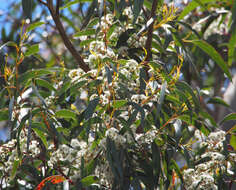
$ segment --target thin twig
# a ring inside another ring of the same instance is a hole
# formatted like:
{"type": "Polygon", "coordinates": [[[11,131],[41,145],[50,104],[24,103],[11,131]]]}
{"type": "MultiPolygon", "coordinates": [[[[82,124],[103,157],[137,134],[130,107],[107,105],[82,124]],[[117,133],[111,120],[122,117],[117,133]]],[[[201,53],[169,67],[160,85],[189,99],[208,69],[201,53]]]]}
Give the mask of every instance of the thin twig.
{"type": "MultiPolygon", "coordinates": [[[[52,17],[56,26],[57,30],[58,30],[61,37],[64,43],[64,44],[68,50],[69,50],[72,55],[76,60],[78,62],[79,66],[82,70],[86,72],[90,71],[90,69],[88,65],[86,64],[81,56],[77,51],[73,44],[71,42],[67,35],[63,26],[60,19],[59,15],[57,15],[55,10],[54,9],[52,0],[47,0],[47,4],[46,5],[49,10],[52,17]]],[[[41,0],[37,0],[40,2],[41,2],[41,0]]]]}
{"type": "Polygon", "coordinates": [[[40,3],[46,6],[47,6],[47,3],[41,0],[38,0],[39,2],[40,3]]]}

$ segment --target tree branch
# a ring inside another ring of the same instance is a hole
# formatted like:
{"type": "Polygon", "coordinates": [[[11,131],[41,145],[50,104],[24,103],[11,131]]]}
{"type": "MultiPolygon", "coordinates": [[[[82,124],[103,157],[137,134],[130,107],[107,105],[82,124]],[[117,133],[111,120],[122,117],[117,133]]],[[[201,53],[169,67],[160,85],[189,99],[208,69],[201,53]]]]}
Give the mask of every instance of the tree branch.
{"type": "MultiPolygon", "coordinates": [[[[86,64],[81,56],[77,51],[73,44],[71,42],[66,33],[64,28],[62,24],[59,15],[59,11],[57,16],[57,14],[53,7],[53,5],[52,0],[47,0],[47,4],[46,5],[49,10],[52,17],[56,26],[57,30],[58,30],[61,37],[64,43],[64,44],[68,50],[69,50],[72,55],[76,60],[78,62],[79,66],[82,70],[86,72],[90,71],[90,69],[88,65],[86,64]]],[[[41,3],[43,1],[39,0],[37,0],[41,3]]],[[[57,0],[57,4],[59,1],[61,0],[57,0]]],[[[57,6],[59,6],[58,3],[57,6]]]]}
{"type": "Polygon", "coordinates": [[[47,6],[47,3],[41,0],[38,0],[39,2],[40,3],[46,6],[47,6]]]}
{"type": "Polygon", "coordinates": [[[59,15],[60,1],[62,0],[57,0],[56,7],[56,15],[59,16],[59,15]]]}
{"type": "MultiPolygon", "coordinates": [[[[146,41],[145,48],[147,52],[146,62],[147,61],[149,61],[152,55],[151,52],[152,39],[153,29],[154,21],[149,27],[147,35],[147,39],[146,41]]],[[[157,0],[153,0],[151,14],[149,19],[155,17],[155,14],[157,6],[157,2],[158,2],[157,0]]]]}

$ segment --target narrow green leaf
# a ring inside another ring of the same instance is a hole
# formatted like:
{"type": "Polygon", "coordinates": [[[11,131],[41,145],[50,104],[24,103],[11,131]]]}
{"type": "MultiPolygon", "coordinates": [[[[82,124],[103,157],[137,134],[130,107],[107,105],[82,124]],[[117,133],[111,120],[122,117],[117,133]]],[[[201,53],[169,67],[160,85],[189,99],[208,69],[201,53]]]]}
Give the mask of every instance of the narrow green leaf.
{"type": "Polygon", "coordinates": [[[122,107],[126,105],[128,101],[126,100],[118,100],[114,101],[112,105],[113,105],[113,107],[117,109],[122,107]]]}
{"type": "Polygon", "coordinates": [[[99,178],[96,176],[88,176],[84,177],[82,180],[81,178],[81,182],[83,186],[83,187],[87,187],[97,182],[98,182],[99,178]]]}
{"type": "Polygon", "coordinates": [[[214,127],[218,127],[217,124],[212,116],[206,112],[200,112],[200,115],[204,117],[204,118],[209,120],[214,127]]]}
{"type": "MultiPolygon", "coordinates": [[[[184,17],[192,11],[199,6],[200,6],[199,3],[195,2],[196,1],[191,1],[183,10],[180,15],[179,14],[178,20],[182,20],[184,17]]],[[[201,2],[203,5],[207,3],[217,1],[215,0],[201,0],[201,2]]]]}
{"type": "Polygon", "coordinates": [[[26,30],[26,32],[29,32],[42,25],[46,23],[45,22],[39,21],[40,22],[36,22],[31,24],[30,25],[26,30]]]}
{"type": "Polygon", "coordinates": [[[117,24],[113,24],[109,29],[107,33],[107,38],[111,38],[110,37],[113,33],[114,32],[116,27],[117,27],[117,24]]]}
{"type": "Polygon", "coordinates": [[[108,84],[110,84],[112,82],[113,78],[112,76],[112,72],[109,67],[105,66],[105,69],[107,77],[108,84]]]}
{"type": "Polygon", "coordinates": [[[212,97],[214,98],[210,98],[207,102],[209,104],[217,104],[222,105],[226,107],[230,107],[224,100],[218,97],[212,97]]]}
{"type": "Polygon", "coordinates": [[[158,100],[157,111],[156,116],[157,114],[157,118],[159,118],[161,110],[161,109],[164,99],[167,86],[167,82],[165,80],[161,87],[160,96],[160,98],[158,100]]]}
{"type": "Polygon", "coordinates": [[[134,0],[134,6],[133,11],[134,15],[133,24],[135,23],[141,11],[144,1],[145,0],[134,0]]]}
{"type": "Polygon", "coordinates": [[[22,0],[22,6],[25,17],[31,19],[32,15],[32,8],[33,0],[22,0]]]}
{"type": "Polygon", "coordinates": [[[38,70],[34,70],[28,71],[26,72],[21,75],[20,74],[19,81],[20,83],[24,84],[33,78],[41,77],[42,76],[46,75],[53,74],[53,72],[46,69],[36,69],[38,70]]]}
{"type": "Polygon", "coordinates": [[[144,0],[144,6],[150,10],[151,10],[152,6],[152,3],[148,0],[144,0]]]}
{"type": "Polygon", "coordinates": [[[160,150],[156,143],[154,141],[151,146],[152,150],[152,157],[153,171],[153,175],[155,179],[156,183],[155,181],[155,185],[157,185],[159,181],[159,178],[161,170],[161,163],[160,150]]]}
{"type": "Polygon", "coordinates": [[[10,46],[17,47],[17,44],[15,42],[9,41],[7,42],[1,46],[0,47],[0,52],[1,50],[2,49],[6,46],[10,46]]]}
{"type": "Polygon", "coordinates": [[[226,116],[224,118],[220,123],[221,124],[227,121],[234,120],[236,120],[236,113],[231,113],[226,116]]]}
{"type": "Polygon", "coordinates": [[[236,4],[234,0],[232,0],[232,10],[231,8],[232,15],[231,19],[232,17],[232,23],[230,28],[230,32],[233,36],[233,32],[234,34],[236,31],[236,4]]]}
{"type": "Polygon", "coordinates": [[[176,85],[179,90],[186,91],[192,96],[192,99],[197,110],[198,112],[200,109],[200,104],[199,100],[196,96],[192,89],[187,83],[183,81],[180,81],[176,83],[176,85]]]}
{"type": "Polygon", "coordinates": [[[63,84],[60,90],[58,91],[57,92],[58,95],[60,96],[68,90],[71,86],[71,81],[68,81],[64,83],[63,84]]]}
{"type": "Polygon", "coordinates": [[[86,30],[80,31],[74,34],[74,37],[86,36],[95,35],[96,34],[96,30],[94,29],[90,29],[86,30]]]}
{"type": "Polygon", "coordinates": [[[52,91],[56,91],[56,90],[53,86],[52,84],[45,80],[41,79],[36,79],[35,81],[37,85],[44,87],[52,91]]]}
{"type": "MultiPolygon", "coordinates": [[[[236,44],[236,29],[235,32],[232,33],[228,46],[228,66],[231,66],[233,61],[236,60],[235,52],[236,44]]],[[[236,4],[235,2],[234,4],[236,4]]]]}
{"type": "Polygon", "coordinates": [[[95,41],[94,37],[93,39],[90,39],[81,41],[79,45],[81,46],[79,47],[85,46],[89,44],[94,41],[95,41]]]}
{"type": "Polygon", "coordinates": [[[42,141],[44,145],[46,148],[47,149],[48,148],[47,139],[43,131],[42,131],[38,128],[32,128],[33,130],[36,134],[42,141]]]}
{"type": "Polygon", "coordinates": [[[32,113],[30,110],[29,115],[29,121],[28,119],[29,123],[28,127],[27,142],[27,150],[26,148],[27,152],[28,153],[29,153],[29,149],[31,137],[32,125],[32,113]]]}
{"type": "Polygon", "coordinates": [[[37,97],[38,97],[45,107],[47,107],[46,101],[44,99],[40,94],[36,86],[32,84],[32,87],[33,91],[37,97]]]}
{"type": "Polygon", "coordinates": [[[35,44],[31,46],[30,46],[25,53],[25,56],[30,56],[39,52],[39,44],[35,44]]]}
{"type": "Polygon", "coordinates": [[[20,164],[20,160],[19,159],[15,159],[12,167],[11,173],[10,180],[13,180],[14,179],[18,168],[20,164]]]}
{"type": "Polygon", "coordinates": [[[227,65],[224,61],[220,54],[216,51],[214,47],[207,43],[208,42],[197,40],[199,41],[190,41],[194,44],[200,48],[212,58],[218,65],[228,77],[232,82],[232,78],[227,65]]]}
{"type": "Polygon", "coordinates": [[[140,68],[139,78],[140,84],[140,93],[142,93],[143,94],[146,88],[146,83],[148,80],[148,78],[145,70],[143,69],[145,68],[140,68]]]}
{"type": "Polygon", "coordinates": [[[68,2],[62,7],[59,9],[61,10],[71,7],[73,5],[80,3],[88,2],[92,2],[92,0],[73,0],[75,1],[70,1],[68,2]]]}
{"type": "Polygon", "coordinates": [[[64,118],[76,120],[76,113],[75,113],[71,111],[66,109],[61,109],[63,110],[60,110],[55,113],[56,117],[64,118]]]}
{"type": "Polygon", "coordinates": [[[12,116],[14,105],[14,96],[10,99],[9,106],[8,111],[9,109],[8,117],[9,121],[12,120],[12,116]]]}
{"type": "Polygon", "coordinates": [[[235,151],[236,149],[236,135],[232,134],[230,138],[230,144],[234,149],[235,151]]]}
{"type": "Polygon", "coordinates": [[[95,110],[97,105],[98,105],[99,101],[99,98],[96,98],[94,99],[93,100],[89,102],[88,106],[84,112],[84,115],[86,120],[90,118],[90,116],[91,118],[95,110]]]}

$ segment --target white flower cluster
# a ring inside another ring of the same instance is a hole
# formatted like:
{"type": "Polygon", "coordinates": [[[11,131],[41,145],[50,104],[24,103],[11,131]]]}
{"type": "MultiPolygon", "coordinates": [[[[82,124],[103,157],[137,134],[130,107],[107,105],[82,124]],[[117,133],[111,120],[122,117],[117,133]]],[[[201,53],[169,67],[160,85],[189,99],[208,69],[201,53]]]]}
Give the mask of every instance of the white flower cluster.
{"type": "MultiPolygon", "coordinates": [[[[83,141],[79,141],[78,139],[72,139],[70,145],[70,146],[64,144],[59,146],[59,147],[56,151],[52,145],[49,149],[51,152],[50,159],[48,162],[48,166],[51,168],[57,168],[59,165],[61,170],[66,176],[70,171],[70,179],[75,180],[81,177],[81,162],[82,156],[86,164],[93,159],[97,153],[95,150],[91,151],[90,149],[91,147],[87,143],[83,141]]],[[[98,159],[99,164],[96,167],[94,173],[99,179],[99,184],[108,187],[112,184],[113,178],[114,177],[108,162],[106,159],[98,159]]],[[[105,158],[106,144],[106,137],[112,138],[111,139],[116,142],[114,143],[119,146],[124,146],[126,140],[123,136],[118,134],[118,130],[112,127],[106,131],[105,137],[100,142],[99,147],[104,150],[100,153],[100,156],[105,158]]]]}
{"type": "MultiPolygon", "coordinates": [[[[195,169],[192,168],[184,170],[184,176],[183,174],[185,184],[188,189],[191,190],[200,190],[204,189],[208,190],[217,189],[216,182],[213,176],[220,170],[220,171],[224,171],[230,174],[230,172],[233,173],[230,170],[230,164],[231,163],[227,162],[226,157],[222,154],[221,153],[223,150],[223,141],[225,141],[225,132],[220,130],[220,131],[213,132],[207,137],[206,137],[200,133],[200,131],[195,132],[195,136],[196,136],[198,140],[201,140],[200,147],[206,147],[206,152],[198,157],[200,159],[205,159],[209,158],[210,160],[206,162],[202,163],[199,164],[195,166],[195,169]]],[[[234,154],[230,153],[230,157],[229,159],[233,160],[233,155],[234,154]]]]}
{"type": "Polygon", "coordinates": [[[51,168],[55,168],[59,165],[63,173],[67,175],[69,171],[70,170],[70,175],[72,180],[80,178],[80,174],[81,160],[83,156],[85,160],[90,156],[90,155],[87,143],[83,141],[79,141],[78,139],[72,139],[70,145],[71,146],[69,146],[65,144],[60,145],[58,149],[54,151],[53,146],[49,147],[49,150],[51,150],[50,160],[48,162],[48,166],[51,168]]]}
{"type": "MultiPolygon", "coordinates": [[[[109,128],[106,132],[105,137],[108,137],[115,142],[116,145],[120,146],[124,146],[124,145],[126,142],[125,136],[124,138],[123,136],[119,134],[119,130],[113,127],[109,128]]],[[[103,138],[100,142],[100,146],[104,148],[105,150],[106,148],[106,138],[103,138]]]]}
{"type": "Polygon", "coordinates": [[[1,171],[7,175],[9,174],[12,169],[14,161],[15,160],[17,156],[16,147],[16,139],[14,139],[0,146],[0,158],[1,162],[0,167],[0,171],[1,171]]]}
{"type": "Polygon", "coordinates": [[[144,100],[148,98],[144,95],[142,94],[134,94],[136,95],[132,95],[131,100],[131,101],[136,103],[139,104],[144,100]]]}
{"type": "Polygon", "coordinates": [[[158,134],[158,132],[153,125],[152,129],[151,129],[145,133],[141,134],[137,134],[135,135],[135,139],[140,145],[144,144],[149,145],[155,140],[153,139],[160,138],[158,134]]]}
{"type": "Polygon", "coordinates": [[[81,68],[76,68],[78,69],[74,69],[70,70],[69,74],[67,75],[71,78],[72,82],[79,82],[81,78],[85,73],[81,68]]]}
{"type": "MultiPolygon", "coordinates": [[[[5,177],[6,177],[6,182],[7,182],[11,179],[9,178],[15,161],[19,160],[18,156],[17,145],[16,147],[17,140],[15,139],[13,139],[0,146],[0,171],[2,171],[3,172],[5,177]]],[[[40,150],[38,141],[34,140],[35,139],[31,140],[30,139],[28,153],[27,150],[27,130],[23,131],[22,129],[20,136],[20,149],[23,155],[25,155],[30,156],[34,158],[40,154],[40,150]]]]}

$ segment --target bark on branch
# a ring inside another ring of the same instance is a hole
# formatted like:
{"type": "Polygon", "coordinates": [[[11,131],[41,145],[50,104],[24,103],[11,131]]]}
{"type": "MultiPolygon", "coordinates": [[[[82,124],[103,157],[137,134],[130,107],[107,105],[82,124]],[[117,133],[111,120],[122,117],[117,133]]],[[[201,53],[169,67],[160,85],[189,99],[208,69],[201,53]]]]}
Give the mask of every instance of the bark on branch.
{"type": "MultiPolygon", "coordinates": [[[[147,35],[147,39],[146,41],[145,48],[147,52],[146,62],[147,61],[149,61],[152,55],[151,52],[152,43],[153,29],[154,21],[149,27],[147,35]]],[[[158,0],[153,0],[151,12],[149,20],[150,19],[155,17],[155,14],[157,6],[158,0]]]]}
{"type": "Polygon", "coordinates": [[[61,37],[66,47],[70,52],[72,55],[76,60],[79,65],[79,67],[85,71],[86,72],[90,71],[90,69],[88,65],[86,64],[81,56],[77,51],[73,44],[71,42],[66,33],[62,23],[60,19],[59,12],[59,1],[61,0],[57,0],[56,10],[54,10],[53,4],[52,0],[47,0],[47,3],[42,1],[43,0],[37,0],[41,3],[47,6],[48,10],[49,10],[55,24],[57,29],[58,30],[61,37]]]}

